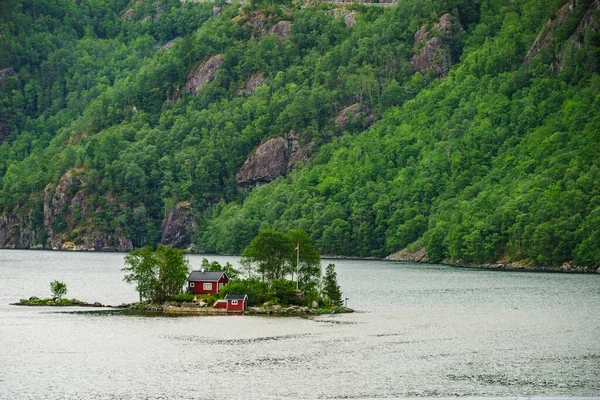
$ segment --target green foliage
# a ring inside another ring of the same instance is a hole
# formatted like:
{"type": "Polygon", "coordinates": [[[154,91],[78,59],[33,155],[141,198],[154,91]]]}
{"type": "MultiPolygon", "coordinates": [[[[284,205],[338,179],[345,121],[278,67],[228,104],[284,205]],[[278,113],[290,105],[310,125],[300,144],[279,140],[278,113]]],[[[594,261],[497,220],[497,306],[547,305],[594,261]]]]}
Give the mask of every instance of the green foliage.
{"type": "Polygon", "coordinates": [[[59,302],[62,298],[62,297],[66,295],[67,291],[67,287],[65,283],[55,280],[50,283],[50,287],[53,297],[59,300],[59,302]]]}
{"type": "Polygon", "coordinates": [[[283,305],[297,305],[301,304],[301,299],[298,295],[295,284],[293,281],[282,279],[277,279],[270,282],[270,296],[271,300],[278,304],[283,305]]]}
{"type": "Polygon", "coordinates": [[[186,293],[182,293],[184,294],[179,294],[172,296],[167,299],[168,301],[181,302],[192,302],[196,296],[197,295],[186,293]]]}
{"type": "Polygon", "coordinates": [[[189,273],[189,263],[185,251],[167,247],[163,245],[158,245],[157,250],[153,251],[149,246],[131,252],[125,256],[125,263],[129,266],[122,269],[126,273],[124,280],[129,283],[135,283],[140,299],[141,303],[145,298],[157,303],[165,301],[168,298],[181,294],[189,273]]]}
{"type": "Polygon", "coordinates": [[[339,286],[337,282],[337,274],[335,271],[335,264],[329,264],[326,269],[326,273],[323,279],[323,294],[328,300],[331,305],[338,306],[342,306],[342,294],[339,286]]]}
{"type": "MultiPolygon", "coordinates": [[[[569,261],[600,268],[598,217],[600,177],[598,166],[600,69],[599,34],[592,30],[576,33],[590,1],[578,1],[562,25],[550,29],[550,44],[525,64],[528,48],[564,2],[535,0],[403,0],[394,7],[351,6],[356,13],[357,25],[348,27],[325,6],[301,7],[269,1],[252,1],[248,9],[222,4],[222,13],[213,17],[212,4],[168,0],[130,4],[123,1],[12,1],[1,5],[0,69],[13,68],[16,74],[0,81],[0,130],[9,125],[12,133],[0,147],[0,213],[29,213],[39,243],[46,243],[46,237],[96,231],[128,237],[137,248],[160,242],[162,221],[179,201],[190,201],[198,216],[195,243],[207,252],[239,253],[269,226],[276,251],[267,257],[264,243],[255,242],[244,258],[262,260],[253,267],[268,280],[295,274],[294,247],[301,242],[300,282],[305,292],[318,283],[317,265],[304,250],[307,237],[318,251],[332,255],[382,256],[420,242],[432,261],[451,260],[473,263],[491,262],[503,258],[553,265],[569,261]],[[260,142],[294,131],[304,149],[310,148],[309,161],[283,177],[249,192],[238,189],[234,175],[260,142]],[[429,28],[446,12],[453,15],[456,32],[451,38],[434,31],[450,52],[453,64],[448,76],[438,79],[432,72],[416,73],[412,65],[414,34],[424,25],[429,28]],[[66,205],[48,227],[43,224],[45,187],[54,188],[67,170],[77,175],[66,195],[66,205]],[[223,65],[196,95],[183,91],[189,73],[215,54],[224,54],[223,65]],[[252,18],[262,18],[268,27],[283,19],[294,22],[289,37],[251,33],[252,18]],[[342,127],[334,122],[341,109],[357,103],[370,113],[342,127]],[[265,81],[252,95],[240,94],[251,76],[261,73],[265,81]],[[297,227],[308,234],[292,239],[276,232],[290,232],[297,227]],[[70,203],[81,192],[86,204],[70,203]],[[177,38],[168,50],[155,47],[177,38]],[[368,128],[370,116],[379,122],[368,128]]],[[[130,277],[143,295],[153,297],[142,275],[130,277]]],[[[146,267],[157,270],[158,260],[146,267]]]]}
{"type": "Polygon", "coordinates": [[[227,294],[246,294],[248,297],[248,305],[251,306],[261,305],[268,300],[269,289],[267,283],[255,278],[250,278],[248,279],[232,281],[223,286],[219,292],[219,295],[224,297],[227,294]]]}
{"type": "Polygon", "coordinates": [[[203,257],[201,265],[204,270],[209,271],[222,271],[226,274],[230,281],[238,279],[240,272],[239,270],[235,269],[231,263],[227,262],[222,266],[218,261],[213,261],[211,262],[204,258],[203,257]]]}
{"type": "Polygon", "coordinates": [[[321,274],[320,263],[320,256],[314,247],[310,238],[307,233],[299,229],[293,230],[289,233],[279,232],[269,228],[260,231],[257,235],[243,251],[241,263],[246,267],[248,277],[257,274],[268,281],[282,280],[291,275],[292,281],[295,273],[297,281],[299,273],[299,288],[318,280],[321,274]],[[294,248],[299,247],[298,254],[294,248]]]}

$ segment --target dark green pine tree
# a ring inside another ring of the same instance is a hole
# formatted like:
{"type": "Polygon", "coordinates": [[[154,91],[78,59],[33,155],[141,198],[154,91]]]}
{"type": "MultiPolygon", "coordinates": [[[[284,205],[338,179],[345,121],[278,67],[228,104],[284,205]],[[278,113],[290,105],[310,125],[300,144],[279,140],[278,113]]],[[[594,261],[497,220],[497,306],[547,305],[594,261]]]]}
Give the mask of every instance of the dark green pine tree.
{"type": "Polygon", "coordinates": [[[342,305],[342,294],[339,286],[337,282],[337,274],[335,271],[335,264],[329,264],[326,269],[326,273],[323,279],[323,293],[329,300],[331,305],[340,306],[342,305]]]}

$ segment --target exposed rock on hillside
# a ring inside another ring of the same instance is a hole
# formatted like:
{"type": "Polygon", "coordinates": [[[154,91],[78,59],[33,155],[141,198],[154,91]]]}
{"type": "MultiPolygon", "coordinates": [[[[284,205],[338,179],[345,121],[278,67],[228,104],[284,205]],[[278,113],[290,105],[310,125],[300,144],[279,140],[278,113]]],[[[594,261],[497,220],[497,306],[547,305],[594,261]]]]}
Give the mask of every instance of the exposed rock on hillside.
{"type": "Polygon", "coordinates": [[[20,217],[15,214],[11,215],[0,215],[0,248],[37,248],[36,244],[37,236],[35,231],[31,227],[31,222],[29,216],[24,217],[20,217]]]}
{"type": "Polygon", "coordinates": [[[252,33],[251,37],[254,39],[258,39],[268,34],[275,34],[280,37],[286,37],[290,35],[291,31],[292,22],[285,20],[274,22],[279,18],[274,15],[267,15],[259,10],[254,12],[246,13],[232,20],[240,25],[251,29],[252,33]]]}
{"type": "Polygon", "coordinates": [[[176,37],[176,38],[170,40],[165,43],[166,44],[161,45],[157,45],[156,47],[158,51],[167,50],[168,50],[173,46],[174,42],[180,39],[180,37],[176,37]]]}
{"type": "Polygon", "coordinates": [[[281,137],[276,137],[265,142],[259,146],[251,157],[247,159],[236,175],[236,181],[239,186],[248,188],[257,187],[263,184],[286,174],[298,162],[305,162],[307,158],[307,152],[310,146],[305,149],[301,148],[298,138],[292,133],[281,137]]]}
{"type": "MultiPolygon", "coordinates": [[[[86,190],[81,187],[84,183],[76,173],[81,171],[67,171],[61,178],[55,188],[49,184],[44,191],[43,227],[48,237],[43,248],[62,250],[91,250],[114,251],[130,251],[133,247],[131,240],[119,234],[111,234],[94,230],[87,227],[93,222],[84,219],[91,213],[86,190]],[[56,227],[60,228],[57,233],[56,227]],[[70,235],[73,241],[69,240],[70,235]]],[[[101,210],[93,210],[98,213],[101,210]]]]}
{"type": "Polygon", "coordinates": [[[413,252],[406,249],[401,250],[386,257],[386,260],[396,261],[419,262],[425,263],[429,262],[426,252],[425,247],[413,252]]]}
{"type": "Polygon", "coordinates": [[[329,13],[333,15],[336,18],[343,17],[344,19],[345,25],[348,27],[352,27],[357,23],[356,19],[357,11],[355,10],[349,10],[343,7],[339,7],[341,8],[334,8],[330,10],[329,9],[329,13]]]}
{"type": "Polygon", "coordinates": [[[244,94],[248,96],[252,95],[258,87],[259,87],[265,82],[265,78],[263,74],[259,73],[254,74],[249,78],[244,87],[240,88],[238,91],[238,95],[244,94]]]}
{"type": "Polygon", "coordinates": [[[178,203],[169,213],[163,222],[161,242],[163,244],[178,248],[187,248],[192,242],[192,236],[196,226],[196,214],[188,201],[178,203]]]}
{"type": "MultiPolygon", "coordinates": [[[[575,10],[576,4],[575,0],[568,0],[565,4],[554,16],[547,21],[544,27],[535,40],[528,52],[525,58],[525,63],[529,64],[532,58],[536,56],[541,51],[548,48],[553,38],[552,33],[566,22],[575,10]]],[[[583,34],[587,29],[596,32],[600,31],[600,19],[596,16],[596,12],[600,9],[600,0],[595,0],[590,5],[587,11],[581,19],[575,32],[569,37],[568,42],[574,45],[579,49],[582,45],[583,34]]],[[[555,61],[553,64],[554,69],[561,69],[563,66],[563,59],[566,53],[566,49],[563,45],[561,50],[555,56],[555,61]]]]}
{"type": "Polygon", "coordinates": [[[279,21],[279,22],[269,29],[268,33],[273,35],[273,33],[280,37],[286,37],[290,35],[291,33],[291,29],[292,23],[289,21],[279,21]]]}
{"type": "Polygon", "coordinates": [[[349,124],[361,121],[363,122],[363,128],[367,128],[369,126],[373,123],[373,116],[367,106],[359,103],[356,103],[344,109],[336,116],[335,121],[335,125],[343,129],[347,128],[349,124]]]}
{"type": "Polygon", "coordinates": [[[415,54],[411,60],[411,64],[416,71],[421,72],[432,70],[440,77],[446,76],[450,70],[451,64],[451,50],[449,44],[444,43],[446,40],[453,37],[455,33],[463,29],[459,25],[453,26],[452,16],[447,13],[441,16],[439,22],[433,24],[433,28],[428,28],[424,25],[414,34],[414,46],[415,54]]]}
{"type": "Polygon", "coordinates": [[[222,64],[224,60],[224,54],[218,54],[201,63],[195,71],[189,74],[184,89],[185,92],[190,92],[196,95],[199,90],[207,83],[213,80],[216,72],[222,64]]]}

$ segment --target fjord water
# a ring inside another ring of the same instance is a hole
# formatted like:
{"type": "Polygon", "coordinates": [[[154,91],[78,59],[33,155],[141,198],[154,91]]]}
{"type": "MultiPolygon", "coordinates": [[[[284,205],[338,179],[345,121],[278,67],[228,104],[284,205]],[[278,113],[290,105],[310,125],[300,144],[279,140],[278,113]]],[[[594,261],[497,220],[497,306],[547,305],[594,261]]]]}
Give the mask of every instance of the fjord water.
{"type": "MultiPolygon", "coordinates": [[[[68,284],[68,297],[111,304],[136,301],[135,287],[122,282],[123,253],[76,253],[0,250],[0,398],[5,399],[235,399],[258,398],[389,398],[423,396],[600,396],[600,276],[459,269],[445,266],[387,262],[335,260],[339,282],[349,303],[358,313],[310,318],[226,317],[150,317],[101,312],[73,313],[55,309],[8,306],[22,297],[49,295],[49,282],[58,279],[68,284]]],[[[238,263],[236,257],[207,257],[214,260],[238,263]]],[[[192,266],[198,268],[202,256],[191,255],[192,266]]]]}

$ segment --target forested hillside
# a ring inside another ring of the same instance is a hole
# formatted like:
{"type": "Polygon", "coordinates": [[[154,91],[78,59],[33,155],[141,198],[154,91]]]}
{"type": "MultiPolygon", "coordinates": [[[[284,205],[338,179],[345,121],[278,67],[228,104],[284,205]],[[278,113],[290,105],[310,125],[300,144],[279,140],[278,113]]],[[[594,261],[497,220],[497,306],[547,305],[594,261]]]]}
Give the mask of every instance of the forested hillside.
{"type": "Polygon", "coordinates": [[[568,262],[589,269],[600,268],[600,0],[403,0],[393,7],[259,1],[239,4],[136,0],[8,0],[0,8],[0,247],[117,250],[161,243],[208,252],[239,253],[261,229],[306,230],[323,254],[382,257],[400,251],[399,258],[481,264],[500,261],[553,267],[568,262]]]}

